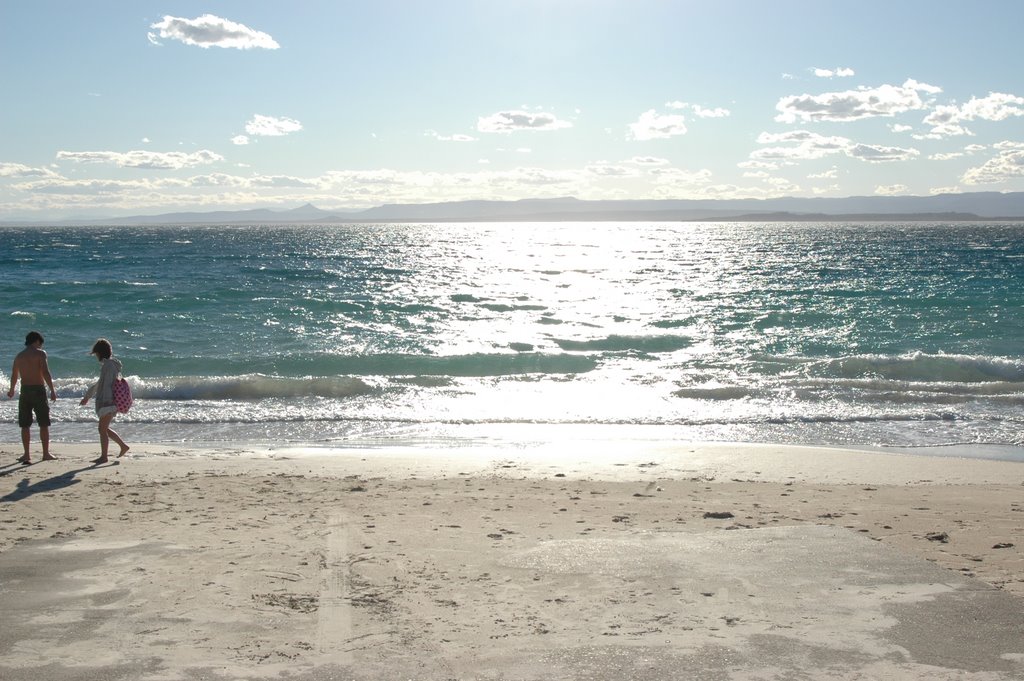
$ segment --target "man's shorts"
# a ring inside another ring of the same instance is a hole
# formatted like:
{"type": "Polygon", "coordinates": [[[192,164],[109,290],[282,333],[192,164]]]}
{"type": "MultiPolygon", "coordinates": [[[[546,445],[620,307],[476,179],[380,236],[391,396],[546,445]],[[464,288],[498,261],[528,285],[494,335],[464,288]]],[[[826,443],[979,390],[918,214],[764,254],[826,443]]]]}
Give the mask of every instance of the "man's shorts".
{"type": "Polygon", "coordinates": [[[39,427],[49,427],[51,423],[49,413],[49,406],[45,386],[31,385],[33,386],[22,386],[19,399],[18,423],[21,428],[27,428],[32,426],[34,411],[39,427]]]}

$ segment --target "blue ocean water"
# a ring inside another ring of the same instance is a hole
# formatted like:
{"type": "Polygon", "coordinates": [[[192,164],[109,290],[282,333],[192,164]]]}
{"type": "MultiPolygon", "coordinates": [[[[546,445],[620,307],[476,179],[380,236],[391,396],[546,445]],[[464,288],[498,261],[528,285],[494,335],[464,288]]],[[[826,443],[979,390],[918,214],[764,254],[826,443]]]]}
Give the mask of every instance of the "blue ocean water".
{"type": "MultiPolygon", "coordinates": [[[[53,438],[66,441],[95,440],[94,414],[77,402],[99,366],[87,353],[97,336],[111,339],[138,400],[122,431],[136,441],[293,441],[358,445],[483,438],[519,425],[583,425],[645,433],[642,437],[917,448],[970,444],[996,447],[1007,458],[1021,457],[1024,392],[1024,224],[742,223],[593,223],[68,227],[0,228],[0,319],[11,358],[31,328],[43,332],[58,391],[53,438]]],[[[15,404],[4,401],[1,416],[16,441],[15,404]]]]}

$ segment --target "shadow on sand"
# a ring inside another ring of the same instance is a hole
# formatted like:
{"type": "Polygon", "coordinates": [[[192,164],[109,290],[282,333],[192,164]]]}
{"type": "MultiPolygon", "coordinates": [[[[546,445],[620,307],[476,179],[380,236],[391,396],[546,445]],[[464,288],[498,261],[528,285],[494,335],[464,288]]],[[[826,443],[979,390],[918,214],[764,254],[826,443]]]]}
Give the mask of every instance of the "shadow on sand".
{"type": "MultiPolygon", "coordinates": [[[[89,466],[64,472],[58,475],[31,483],[29,476],[18,482],[14,491],[0,497],[0,503],[7,503],[19,501],[38,493],[50,492],[67,488],[82,481],[75,476],[81,473],[102,468],[120,465],[116,460],[103,464],[94,463],[89,466]]],[[[17,464],[17,468],[0,471],[0,476],[9,476],[36,464],[17,464]]]]}

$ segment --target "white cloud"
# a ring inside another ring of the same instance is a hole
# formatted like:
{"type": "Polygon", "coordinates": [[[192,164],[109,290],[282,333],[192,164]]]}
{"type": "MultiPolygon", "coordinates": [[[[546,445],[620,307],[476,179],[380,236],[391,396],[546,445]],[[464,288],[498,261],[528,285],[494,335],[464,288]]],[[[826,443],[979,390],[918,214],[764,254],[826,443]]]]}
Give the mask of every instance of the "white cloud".
{"type": "Polygon", "coordinates": [[[433,130],[429,130],[426,134],[439,141],[462,142],[472,142],[477,141],[477,138],[463,134],[456,134],[445,136],[433,130]]]}
{"type": "Polygon", "coordinates": [[[703,169],[695,171],[690,171],[672,167],[666,168],[656,168],[647,172],[657,184],[686,185],[704,185],[711,181],[712,177],[712,172],[707,169],[703,169]]]}
{"type": "Polygon", "coordinates": [[[692,108],[695,116],[702,118],[716,118],[727,117],[731,115],[731,112],[727,109],[721,108],[708,109],[695,104],[692,108]]]}
{"type": "Polygon", "coordinates": [[[585,167],[586,172],[598,177],[633,177],[637,176],[639,172],[637,168],[617,164],[598,163],[585,167]]]}
{"type": "Polygon", "coordinates": [[[929,156],[929,160],[942,161],[950,160],[964,156],[963,152],[951,152],[947,153],[936,153],[929,156]]]}
{"type": "Polygon", "coordinates": [[[762,144],[790,144],[794,146],[775,146],[757,150],[750,154],[750,158],[754,161],[792,161],[818,159],[830,155],[845,152],[853,146],[853,142],[847,138],[835,136],[827,137],[804,130],[797,130],[779,134],[763,133],[759,136],[757,141],[762,144]]]}
{"type": "Polygon", "coordinates": [[[252,119],[245,126],[246,133],[255,136],[283,136],[302,129],[302,124],[298,121],[287,118],[278,118],[259,114],[255,114],[252,119]]]}
{"type": "Polygon", "coordinates": [[[834,166],[830,169],[819,173],[814,174],[810,174],[806,177],[809,179],[836,179],[838,176],[838,169],[834,166]]]}
{"type": "Polygon", "coordinates": [[[627,162],[635,165],[648,166],[660,166],[669,165],[670,162],[666,159],[657,157],[647,156],[634,156],[627,162]]]}
{"type": "Polygon", "coordinates": [[[909,192],[909,186],[902,184],[895,184],[891,185],[882,185],[876,186],[875,191],[876,195],[888,196],[901,195],[909,192]]]}
{"type": "Polygon", "coordinates": [[[279,49],[279,45],[270,35],[250,28],[244,25],[210,14],[206,14],[194,19],[188,19],[166,15],[160,21],[149,26],[159,33],[149,33],[148,38],[151,43],[161,45],[156,37],[177,40],[185,44],[205,48],[214,47],[244,49],[260,48],[267,49],[279,49]]]}
{"type": "Polygon", "coordinates": [[[854,69],[842,67],[833,70],[831,69],[813,68],[814,75],[822,78],[845,77],[850,77],[855,75],[854,69]]]}
{"type": "Polygon", "coordinates": [[[680,101],[665,102],[666,109],[680,110],[689,108],[693,111],[694,115],[700,118],[716,118],[727,117],[731,115],[731,111],[724,108],[706,108],[696,104],[691,104],[680,101]]]}
{"type": "Polygon", "coordinates": [[[960,123],[967,121],[981,120],[994,121],[1002,121],[1012,116],[1024,116],[1024,98],[1006,93],[993,92],[983,98],[974,97],[962,106],[950,105],[937,106],[934,111],[924,118],[924,123],[932,127],[929,138],[935,139],[952,136],[974,134],[960,123]]]}
{"type": "Polygon", "coordinates": [[[641,141],[670,138],[674,136],[685,134],[687,130],[683,116],[670,114],[666,115],[659,114],[653,109],[641,114],[637,122],[629,125],[630,134],[629,139],[641,141]]]}
{"type": "Polygon", "coordinates": [[[780,167],[779,163],[760,160],[748,160],[737,163],[737,167],[744,169],[757,169],[776,170],[780,167]]]}
{"type": "Polygon", "coordinates": [[[224,160],[223,156],[208,150],[202,150],[193,153],[177,152],[155,152],[137,150],[126,152],[97,151],[93,152],[75,152],[61,151],[57,153],[57,159],[85,163],[109,163],[125,168],[158,169],[178,169],[209,164],[224,160]]]}
{"type": "Polygon", "coordinates": [[[894,124],[889,127],[893,132],[898,133],[908,132],[913,130],[913,127],[908,125],[902,124],[894,124]]]}
{"type": "Polygon", "coordinates": [[[966,185],[997,184],[1024,176],[1024,149],[1007,149],[1002,151],[995,157],[990,159],[981,166],[967,170],[960,180],[966,185]]]}
{"type": "Polygon", "coordinates": [[[891,116],[911,110],[924,109],[928,107],[920,93],[933,94],[941,89],[912,80],[907,80],[902,86],[884,85],[873,89],[861,88],[854,90],[813,95],[807,94],[784,97],[777,103],[776,108],[780,113],[775,120],[784,123],[828,121],[846,122],[877,116],[891,116]]]}
{"type": "Polygon", "coordinates": [[[914,149],[876,145],[856,144],[846,152],[849,156],[873,163],[895,161],[906,161],[918,156],[920,152],[914,149]]]}
{"type": "Polygon", "coordinates": [[[966,120],[972,120],[979,119],[993,121],[1001,121],[1013,116],[1024,116],[1024,98],[1010,94],[994,92],[983,98],[979,99],[974,97],[962,107],[961,116],[966,120]]]}
{"type": "Polygon", "coordinates": [[[6,163],[0,162],[0,177],[11,178],[54,178],[60,176],[46,168],[35,168],[15,163],[6,163]]]}
{"type": "Polygon", "coordinates": [[[844,137],[834,136],[824,136],[804,130],[797,130],[781,133],[761,133],[757,141],[762,144],[788,144],[792,146],[773,146],[753,151],[749,157],[755,161],[795,161],[819,159],[834,154],[842,154],[870,162],[879,162],[899,160],[908,160],[919,155],[917,150],[903,148],[861,144],[844,137]]]}
{"type": "Polygon", "coordinates": [[[560,120],[552,114],[544,112],[532,113],[521,110],[503,111],[478,119],[477,129],[481,132],[492,133],[510,133],[520,130],[547,131],[573,127],[570,122],[560,120]]]}
{"type": "Polygon", "coordinates": [[[233,136],[231,139],[232,144],[237,145],[248,145],[250,142],[250,138],[246,135],[240,135],[233,136]]]}

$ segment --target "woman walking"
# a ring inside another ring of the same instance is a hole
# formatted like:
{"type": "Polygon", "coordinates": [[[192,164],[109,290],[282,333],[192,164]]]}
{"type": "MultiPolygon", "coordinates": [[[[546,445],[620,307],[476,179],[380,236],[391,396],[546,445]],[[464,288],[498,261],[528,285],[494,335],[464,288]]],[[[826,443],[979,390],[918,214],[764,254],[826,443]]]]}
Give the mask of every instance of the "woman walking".
{"type": "Polygon", "coordinates": [[[109,341],[101,338],[97,340],[92,349],[91,354],[95,355],[102,366],[98,382],[91,386],[81,401],[81,405],[86,405],[91,397],[96,396],[95,407],[99,422],[98,426],[101,449],[101,456],[93,462],[97,463],[107,463],[109,443],[111,439],[120,446],[119,458],[125,455],[130,448],[110,426],[118,411],[113,394],[113,387],[121,372],[122,364],[119,360],[113,357],[112,347],[109,341]]]}

